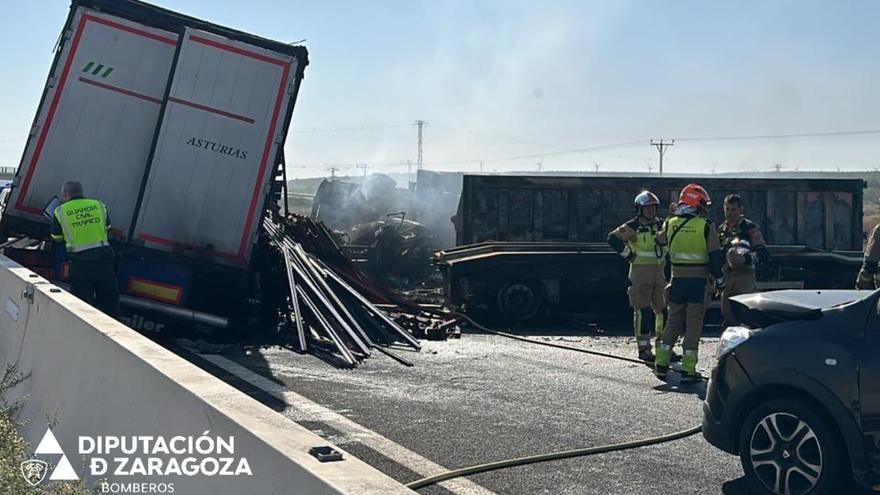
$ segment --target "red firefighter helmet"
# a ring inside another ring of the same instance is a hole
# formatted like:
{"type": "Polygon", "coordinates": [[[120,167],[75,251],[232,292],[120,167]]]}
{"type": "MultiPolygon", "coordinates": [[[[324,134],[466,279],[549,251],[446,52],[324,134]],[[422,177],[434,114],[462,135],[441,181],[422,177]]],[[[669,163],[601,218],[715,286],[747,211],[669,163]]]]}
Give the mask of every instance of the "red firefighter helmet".
{"type": "Polygon", "coordinates": [[[691,183],[684,187],[681,191],[679,198],[679,202],[696,208],[705,208],[711,205],[711,200],[706,190],[700,185],[695,183],[691,183]]]}

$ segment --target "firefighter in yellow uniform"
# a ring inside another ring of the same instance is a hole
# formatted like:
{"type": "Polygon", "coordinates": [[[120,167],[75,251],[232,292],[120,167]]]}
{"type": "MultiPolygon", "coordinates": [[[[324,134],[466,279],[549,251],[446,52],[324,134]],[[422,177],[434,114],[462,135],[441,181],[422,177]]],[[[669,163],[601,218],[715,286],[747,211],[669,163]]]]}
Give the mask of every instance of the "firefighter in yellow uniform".
{"type": "Polygon", "coordinates": [[[880,288],[880,270],[878,270],[878,264],[880,264],[880,223],[870,232],[864,254],[863,264],[858,275],[856,283],[856,289],[865,290],[872,290],[880,288]]]}
{"type": "Polygon", "coordinates": [[[61,192],[61,204],[53,211],[53,223],[50,234],[53,240],[64,242],[70,263],[70,273],[71,293],[109,315],[115,317],[119,315],[119,297],[114,264],[115,256],[108,239],[109,219],[106,206],[100,201],[83,197],[82,185],[77,182],[65,182],[61,192]]]}
{"type": "Polygon", "coordinates": [[[682,383],[693,383],[702,378],[696,370],[699,346],[705,314],[710,298],[709,276],[713,277],[716,290],[723,288],[724,282],[722,267],[724,260],[716,229],[705,217],[711,201],[705,189],[697,184],[689,184],[681,192],[678,205],[657,236],[657,243],[667,247],[671,273],[670,282],[667,286],[668,315],[661,342],[657,350],[655,362],[655,374],[662,379],[666,379],[673,348],[679,336],[684,333],[682,345],[683,351],[680,371],[682,383]]]}
{"type": "Polygon", "coordinates": [[[721,246],[726,255],[726,263],[724,264],[725,286],[721,294],[721,307],[725,326],[732,326],[740,323],[731,310],[730,297],[755,292],[757,288],[755,269],[757,264],[769,262],[770,258],[761,230],[755,223],[744,217],[744,212],[741,195],[735,194],[729,194],[724,199],[724,214],[725,218],[718,230],[721,246]]]}
{"type": "Polygon", "coordinates": [[[664,325],[665,304],[664,297],[665,280],[663,276],[664,251],[656,242],[655,238],[662,225],[662,219],[658,218],[659,199],[655,194],[646,190],[637,195],[634,200],[637,216],[621,225],[609,234],[607,240],[609,244],[616,252],[630,263],[628,296],[630,305],[633,309],[633,326],[638,348],[638,358],[653,363],[654,355],[651,349],[651,338],[656,334],[658,346],[664,325]]]}

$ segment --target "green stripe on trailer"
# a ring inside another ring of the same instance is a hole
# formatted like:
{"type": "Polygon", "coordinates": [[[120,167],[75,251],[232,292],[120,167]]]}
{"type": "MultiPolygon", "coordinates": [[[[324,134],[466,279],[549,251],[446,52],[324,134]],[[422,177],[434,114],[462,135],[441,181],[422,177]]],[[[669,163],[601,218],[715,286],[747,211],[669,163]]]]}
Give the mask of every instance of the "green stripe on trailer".
{"type": "Polygon", "coordinates": [[[94,62],[90,62],[83,68],[82,72],[88,72],[94,64],[94,62]]]}

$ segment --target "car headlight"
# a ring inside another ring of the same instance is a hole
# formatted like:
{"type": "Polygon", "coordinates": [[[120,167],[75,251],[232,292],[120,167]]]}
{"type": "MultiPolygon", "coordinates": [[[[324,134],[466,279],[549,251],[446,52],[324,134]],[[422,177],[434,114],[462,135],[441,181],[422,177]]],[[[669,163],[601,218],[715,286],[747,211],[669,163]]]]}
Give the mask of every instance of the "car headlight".
{"type": "Polygon", "coordinates": [[[720,358],[729,353],[736,347],[748,340],[754,331],[754,330],[745,327],[736,326],[732,327],[728,327],[723,333],[718,347],[716,353],[716,358],[720,359],[720,358]]]}

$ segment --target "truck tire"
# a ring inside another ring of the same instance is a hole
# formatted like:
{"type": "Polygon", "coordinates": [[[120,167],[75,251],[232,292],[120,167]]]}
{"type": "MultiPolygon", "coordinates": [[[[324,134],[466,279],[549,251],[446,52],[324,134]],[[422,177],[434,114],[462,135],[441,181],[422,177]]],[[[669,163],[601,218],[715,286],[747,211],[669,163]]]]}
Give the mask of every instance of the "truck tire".
{"type": "Polygon", "coordinates": [[[792,495],[817,495],[831,493],[849,493],[846,488],[853,484],[848,467],[848,454],[839,433],[832,423],[810,403],[793,398],[769,399],[755,407],[745,420],[740,431],[739,444],[741,463],[748,483],[755,494],[792,495]]]}
{"type": "Polygon", "coordinates": [[[522,280],[506,282],[500,286],[496,295],[496,307],[499,315],[506,320],[515,321],[526,321],[535,317],[543,310],[545,299],[543,287],[539,281],[531,280],[522,280]]]}

